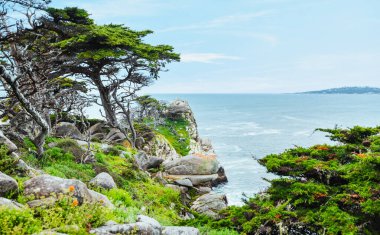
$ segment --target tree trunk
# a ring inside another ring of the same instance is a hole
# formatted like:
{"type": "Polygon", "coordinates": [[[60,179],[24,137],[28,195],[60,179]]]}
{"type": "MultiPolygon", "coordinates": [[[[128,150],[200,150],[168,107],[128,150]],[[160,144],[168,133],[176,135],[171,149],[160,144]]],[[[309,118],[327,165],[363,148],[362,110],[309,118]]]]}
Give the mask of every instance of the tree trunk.
{"type": "Polygon", "coordinates": [[[106,119],[110,126],[115,127],[119,126],[118,125],[118,123],[115,111],[112,106],[111,100],[111,96],[110,91],[101,84],[98,83],[96,84],[99,92],[99,94],[103,108],[105,113],[106,119]]]}
{"type": "Polygon", "coordinates": [[[134,127],[132,118],[131,117],[130,106],[130,102],[128,102],[127,109],[126,111],[124,108],[123,112],[126,114],[126,118],[132,134],[132,139],[131,137],[132,142],[132,144],[131,142],[133,148],[135,148],[136,144],[137,134],[134,127]]]}

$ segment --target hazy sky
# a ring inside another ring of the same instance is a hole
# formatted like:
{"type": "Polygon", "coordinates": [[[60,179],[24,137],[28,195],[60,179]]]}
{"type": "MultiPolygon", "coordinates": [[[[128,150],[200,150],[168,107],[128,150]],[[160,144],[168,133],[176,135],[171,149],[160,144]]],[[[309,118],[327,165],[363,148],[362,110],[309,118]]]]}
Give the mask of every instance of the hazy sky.
{"type": "Polygon", "coordinates": [[[380,0],[167,0],[53,0],[53,6],[78,6],[88,10],[97,23],[122,23],[135,30],[152,29],[155,33],[147,38],[147,42],[155,44],[166,44],[173,45],[177,52],[181,53],[182,62],[169,65],[169,71],[162,73],[160,79],[152,86],[146,89],[146,93],[274,93],[291,92],[345,86],[380,86],[380,0]]]}

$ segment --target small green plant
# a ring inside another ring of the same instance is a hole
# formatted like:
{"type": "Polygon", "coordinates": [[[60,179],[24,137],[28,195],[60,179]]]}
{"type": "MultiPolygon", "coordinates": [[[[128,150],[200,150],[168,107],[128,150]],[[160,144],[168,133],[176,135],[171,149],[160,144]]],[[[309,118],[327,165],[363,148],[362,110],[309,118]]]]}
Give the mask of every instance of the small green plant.
{"type": "Polygon", "coordinates": [[[86,203],[79,206],[75,198],[71,197],[64,197],[59,200],[54,206],[50,207],[39,207],[34,210],[35,217],[39,219],[42,223],[42,229],[50,229],[54,228],[60,230],[60,228],[64,229],[71,225],[79,226],[79,231],[77,231],[77,234],[86,234],[86,229],[93,227],[98,227],[102,225],[107,221],[113,218],[112,212],[106,208],[96,203],[92,204],[86,203]]]}
{"type": "Polygon", "coordinates": [[[42,230],[42,222],[35,218],[34,217],[33,211],[29,209],[23,210],[19,210],[11,209],[3,207],[0,207],[0,234],[2,235],[15,234],[13,235],[33,234],[38,232],[42,230]]]}
{"type": "Polygon", "coordinates": [[[0,172],[2,172],[5,174],[10,175],[14,175],[18,173],[18,169],[16,165],[16,160],[8,155],[9,149],[4,145],[0,145],[0,172]]]}

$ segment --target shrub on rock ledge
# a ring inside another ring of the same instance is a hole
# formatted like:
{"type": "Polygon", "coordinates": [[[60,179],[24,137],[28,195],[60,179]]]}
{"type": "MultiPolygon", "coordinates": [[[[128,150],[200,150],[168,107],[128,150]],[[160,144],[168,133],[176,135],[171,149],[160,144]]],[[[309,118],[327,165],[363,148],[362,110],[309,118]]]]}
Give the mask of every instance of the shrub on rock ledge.
{"type": "MultiPolygon", "coordinates": [[[[280,154],[272,154],[258,161],[263,165],[267,167],[268,171],[283,177],[270,181],[271,185],[266,192],[259,194],[252,198],[245,200],[245,205],[241,207],[232,206],[221,212],[222,219],[209,223],[212,227],[230,227],[247,234],[285,234],[289,233],[296,234],[380,234],[380,152],[378,146],[380,141],[379,128],[371,128],[355,127],[351,129],[323,129],[330,134],[332,140],[338,140],[345,144],[333,145],[318,145],[308,148],[297,147],[286,151],[280,154]]],[[[204,222],[201,216],[198,221],[193,221],[188,224],[204,222]]]]}

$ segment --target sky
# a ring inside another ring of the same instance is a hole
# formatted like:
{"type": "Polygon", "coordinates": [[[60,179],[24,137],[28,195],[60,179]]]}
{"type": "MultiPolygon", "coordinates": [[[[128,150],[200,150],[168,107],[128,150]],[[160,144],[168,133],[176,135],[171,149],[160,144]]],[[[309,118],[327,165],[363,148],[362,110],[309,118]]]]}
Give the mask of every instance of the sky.
{"type": "Polygon", "coordinates": [[[146,42],[153,44],[166,44],[174,46],[176,52],[181,53],[181,61],[170,64],[167,72],[162,72],[159,79],[151,86],[144,89],[145,93],[285,93],[349,86],[371,86],[380,87],[380,0],[195,0],[53,0],[52,5],[56,7],[77,6],[88,10],[98,24],[119,23],[136,30],[152,29],[154,33],[146,38],[146,42]]]}

